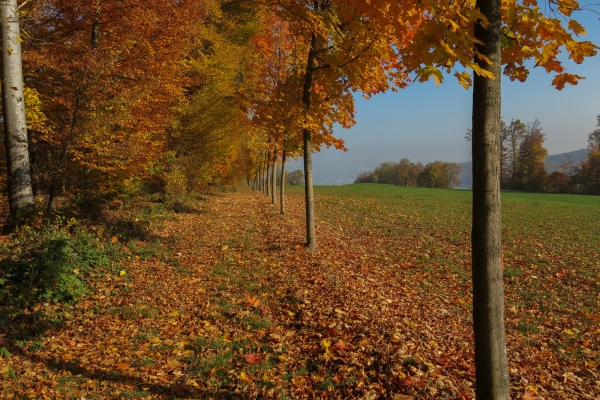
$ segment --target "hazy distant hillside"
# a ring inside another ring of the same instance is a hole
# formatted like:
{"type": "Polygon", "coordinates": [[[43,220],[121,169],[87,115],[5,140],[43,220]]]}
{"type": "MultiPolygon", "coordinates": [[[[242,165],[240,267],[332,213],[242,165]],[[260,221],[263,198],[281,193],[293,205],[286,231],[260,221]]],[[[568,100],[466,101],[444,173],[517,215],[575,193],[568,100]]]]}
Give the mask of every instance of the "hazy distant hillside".
{"type": "MultiPolygon", "coordinates": [[[[579,150],[552,155],[547,156],[544,161],[548,172],[552,172],[556,170],[560,169],[560,165],[564,162],[568,155],[571,154],[575,162],[579,162],[581,158],[585,157],[589,149],[585,148],[579,150]]],[[[461,188],[470,188],[472,185],[472,162],[471,161],[458,164],[462,167],[462,169],[460,178],[461,182],[461,188]]]]}
{"type": "Polygon", "coordinates": [[[546,168],[548,172],[552,172],[560,169],[560,166],[565,160],[569,154],[572,154],[573,160],[578,163],[580,160],[586,156],[588,152],[587,148],[582,149],[570,152],[547,156],[545,160],[544,160],[546,168]]]}

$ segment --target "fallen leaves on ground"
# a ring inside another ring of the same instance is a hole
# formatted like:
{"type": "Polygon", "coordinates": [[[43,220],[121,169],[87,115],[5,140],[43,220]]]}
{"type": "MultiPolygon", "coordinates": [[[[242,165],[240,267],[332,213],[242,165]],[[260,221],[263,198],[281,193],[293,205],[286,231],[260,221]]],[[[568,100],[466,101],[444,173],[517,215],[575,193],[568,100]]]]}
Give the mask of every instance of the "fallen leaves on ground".
{"type": "MultiPolygon", "coordinates": [[[[62,311],[63,322],[45,333],[37,347],[19,345],[0,336],[0,346],[9,349],[11,357],[0,358],[1,398],[134,397],[163,398],[255,398],[474,399],[474,369],[468,274],[470,260],[468,242],[462,235],[449,240],[428,231],[403,227],[406,216],[394,216],[391,222],[407,233],[401,237],[376,233],[382,217],[376,212],[358,226],[317,221],[319,252],[308,252],[303,245],[303,198],[295,194],[287,198],[287,217],[281,217],[265,196],[247,191],[209,197],[201,204],[202,212],[179,214],[155,233],[165,238],[177,238],[172,245],[177,262],[162,256],[131,260],[123,272],[95,282],[94,293],[62,311]],[[442,254],[446,264],[434,265],[442,254]]],[[[591,399],[599,395],[598,376],[598,316],[591,315],[586,331],[553,321],[539,323],[546,335],[520,335],[511,324],[519,313],[507,311],[512,398],[591,399]],[[572,343],[573,349],[552,346],[551,338],[557,335],[572,343]],[[582,357],[562,357],[562,352],[579,350],[582,357]]],[[[330,217],[337,206],[325,196],[318,201],[325,219],[330,217]]],[[[45,303],[37,312],[47,311],[55,306],[45,303]]]]}

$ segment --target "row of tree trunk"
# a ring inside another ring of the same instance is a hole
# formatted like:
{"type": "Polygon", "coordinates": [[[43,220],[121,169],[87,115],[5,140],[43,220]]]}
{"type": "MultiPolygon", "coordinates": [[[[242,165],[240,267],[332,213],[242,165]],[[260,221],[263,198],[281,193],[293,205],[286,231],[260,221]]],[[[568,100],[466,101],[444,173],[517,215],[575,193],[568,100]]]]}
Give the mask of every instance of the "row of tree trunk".
{"type": "MultiPolygon", "coordinates": [[[[504,319],[504,298],[501,238],[500,160],[501,62],[501,0],[477,0],[476,6],[488,20],[489,25],[475,24],[476,51],[484,57],[476,59],[480,67],[493,73],[495,80],[474,74],[472,142],[473,172],[472,263],[473,311],[476,376],[476,399],[509,400],[509,380],[504,319]]],[[[312,180],[312,141],[310,130],[305,128],[303,134],[305,189],[306,245],[313,251],[317,248],[314,219],[314,197],[312,180]]],[[[303,90],[303,102],[305,115],[310,111],[315,58],[316,38],[313,33],[309,50],[303,90]]],[[[283,192],[286,173],[282,173],[281,188],[281,212],[284,213],[283,192]]],[[[274,178],[271,185],[272,203],[276,203],[274,178]]],[[[275,155],[271,175],[275,176],[275,155]]],[[[265,192],[269,193],[268,183],[265,192]]]]}

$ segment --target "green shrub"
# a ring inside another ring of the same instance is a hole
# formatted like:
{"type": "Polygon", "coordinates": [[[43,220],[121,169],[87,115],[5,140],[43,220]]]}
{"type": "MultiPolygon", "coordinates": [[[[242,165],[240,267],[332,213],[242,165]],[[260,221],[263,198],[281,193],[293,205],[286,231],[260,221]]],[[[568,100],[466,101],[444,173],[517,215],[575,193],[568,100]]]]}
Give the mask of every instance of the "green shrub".
{"type": "Polygon", "coordinates": [[[44,302],[67,303],[88,292],[86,278],[96,269],[102,267],[109,270],[113,258],[119,255],[118,243],[103,243],[93,234],[80,227],[74,227],[74,220],[64,226],[59,218],[56,223],[41,228],[21,227],[11,236],[11,242],[0,247],[3,257],[0,261],[0,307],[12,306],[22,308],[30,307],[37,303],[44,302]]]}

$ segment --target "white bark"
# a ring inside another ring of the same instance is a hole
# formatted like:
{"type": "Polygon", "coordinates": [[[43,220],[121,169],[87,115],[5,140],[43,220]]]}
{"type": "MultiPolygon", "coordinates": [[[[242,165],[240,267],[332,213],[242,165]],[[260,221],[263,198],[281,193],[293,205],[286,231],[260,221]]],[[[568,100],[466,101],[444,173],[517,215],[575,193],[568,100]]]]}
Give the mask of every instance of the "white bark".
{"type": "Polygon", "coordinates": [[[25,110],[25,101],[24,97],[20,30],[17,0],[0,0],[1,16],[0,25],[2,32],[1,40],[2,62],[2,97],[8,177],[8,185],[10,209],[13,216],[21,209],[33,204],[33,195],[32,190],[25,110]]]}

